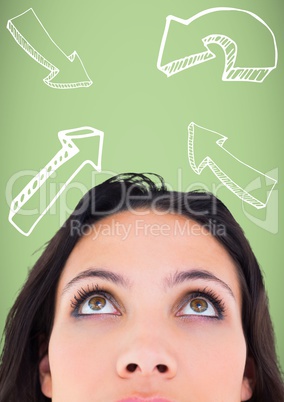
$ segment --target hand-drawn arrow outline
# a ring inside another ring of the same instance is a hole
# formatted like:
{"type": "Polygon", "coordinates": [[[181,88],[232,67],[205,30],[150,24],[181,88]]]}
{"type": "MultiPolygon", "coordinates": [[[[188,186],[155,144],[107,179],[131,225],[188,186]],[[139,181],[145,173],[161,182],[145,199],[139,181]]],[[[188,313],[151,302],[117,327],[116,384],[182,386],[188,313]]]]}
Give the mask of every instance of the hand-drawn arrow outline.
{"type": "Polygon", "coordinates": [[[210,51],[207,45],[212,44],[218,44],[223,50],[225,54],[225,66],[222,77],[222,81],[245,81],[261,83],[268,75],[272,70],[276,68],[278,60],[278,53],[275,35],[267,24],[257,15],[249,11],[241,9],[226,7],[217,7],[202,11],[190,18],[186,20],[170,15],[166,19],[166,24],[160,47],[157,64],[157,68],[169,77],[182,71],[215,58],[215,54],[210,51]],[[237,56],[237,44],[230,38],[224,35],[214,34],[208,36],[202,39],[204,46],[208,49],[206,51],[178,59],[168,63],[162,66],[162,58],[171,21],[175,21],[184,25],[188,25],[205,15],[220,11],[239,11],[250,15],[257,20],[267,28],[271,34],[274,42],[275,58],[274,66],[268,67],[243,67],[241,68],[235,67],[234,68],[237,56]]]}
{"type": "Polygon", "coordinates": [[[228,138],[215,131],[207,129],[192,122],[188,127],[188,157],[189,163],[194,172],[200,175],[204,168],[208,166],[218,179],[231,191],[238,197],[245,202],[250,204],[258,209],[265,208],[269,200],[271,194],[277,182],[275,179],[268,176],[246,164],[237,158],[232,154],[224,148],[224,143],[228,138]],[[273,184],[268,195],[265,203],[264,203],[253,196],[235,182],[223,171],[219,167],[209,156],[206,156],[201,163],[197,167],[194,152],[194,146],[195,126],[203,130],[208,131],[219,136],[221,138],[215,142],[220,147],[233,158],[243,165],[257,173],[258,175],[270,180],[274,183],[273,184]]]}
{"type": "Polygon", "coordinates": [[[49,87],[57,89],[72,89],[82,87],[87,87],[91,86],[93,82],[88,75],[86,70],[81,59],[76,51],[75,51],[69,56],[63,52],[60,48],[54,41],[49,34],[32,8],[31,8],[11,19],[7,23],[7,28],[15,40],[24,51],[38,63],[49,70],[50,74],[45,78],[43,80],[49,87]],[[17,29],[13,23],[14,20],[29,12],[32,12],[34,16],[50,40],[57,48],[70,62],[74,62],[75,59],[78,59],[86,75],[87,80],[78,82],[66,83],[53,83],[52,81],[55,77],[60,71],[59,69],[50,62],[29,43],[24,37],[17,29]]]}
{"type": "Polygon", "coordinates": [[[55,202],[73,179],[85,165],[90,164],[96,171],[101,171],[101,164],[103,144],[104,133],[101,131],[88,126],[67,130],[60,131],[58,134],[58,138],[62,145],[62,147],[50,161],[24,188],[12,201],[9,214],[9,222],[21,233],[26,236],[30,235],[34,228],[55,202]],[[28,232],[23,231],[13,220],[13,218],[19,211],[40,188],[53,173],[69,160],[80,152],[79,148],[74,144],[73,139],[81,139],[89,137],[96,137],[99,136],[99,144],[97,164],[90,160],[85,160],[68,179],[42,213],[36,220],[31,227],[28,232]],[[78,132],[88,130],[88,133],[81,134],[78,132]]]}

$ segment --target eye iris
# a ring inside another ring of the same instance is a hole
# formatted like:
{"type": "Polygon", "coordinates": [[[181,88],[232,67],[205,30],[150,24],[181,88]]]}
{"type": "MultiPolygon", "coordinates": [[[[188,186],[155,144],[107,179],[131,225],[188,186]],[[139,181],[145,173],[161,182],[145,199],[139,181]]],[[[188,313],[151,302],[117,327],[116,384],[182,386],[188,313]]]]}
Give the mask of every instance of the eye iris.
{"type": "Polygon", "coordinates": [[[201,299],[195,299],[190,302],[190,306],[195,312],[200,313],[201,313],[207,310],[208,306],[208,304],[205,300],[201,299]]]}
{"type": "Polygon", "coordinates": [[[97,311],[102,309],[106,304],[106,300],[102,297],[96,296],[91,298],[88,303],[89,307],[93,310],[95,310],[97,311]]]}

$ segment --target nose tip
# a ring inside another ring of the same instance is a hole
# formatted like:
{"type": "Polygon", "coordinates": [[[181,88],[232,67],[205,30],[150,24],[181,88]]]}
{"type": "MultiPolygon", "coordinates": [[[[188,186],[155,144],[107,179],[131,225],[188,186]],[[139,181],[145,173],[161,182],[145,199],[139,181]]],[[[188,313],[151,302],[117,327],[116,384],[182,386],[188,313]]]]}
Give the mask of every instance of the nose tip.
{"type": "MultiPolygon", "coordinates": [[[[140,367],[136,364],[135,363],[131,363],[126,366],[126,370],[130,373],[132,373],[138,370],[142,371],[140,367]]],[[[168,365],[162,364],[158,364],[154,369],[155,371],[155,369],[160,373],[165,373],[169,370],[167,366],[168,365]]]]}
{"type": "Polygon", "coordinates": [[[117,371],[118,375],[122,378],[130,378],[138,376],[159,376],[162,378],[169,379],[175,377],[177,369],[177,365],[175,360],[171,354],[167,350],[163,350],[151,349],[145,350],[145,346],[144,348],[135,349],[135,347],[133,344],[133,348],[128,349],[125,353],[121,353],[117,362],[117,371]]]}

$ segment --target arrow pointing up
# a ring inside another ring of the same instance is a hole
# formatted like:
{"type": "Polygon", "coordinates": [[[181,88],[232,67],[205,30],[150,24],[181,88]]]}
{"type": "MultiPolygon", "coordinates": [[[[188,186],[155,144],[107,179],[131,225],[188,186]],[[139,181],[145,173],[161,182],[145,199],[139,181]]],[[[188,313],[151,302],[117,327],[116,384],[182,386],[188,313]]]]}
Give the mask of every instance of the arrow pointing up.
{"type": "Polygon", "coordinates": [[[104,132],[90,127],[82,127],[75,129],[60,131],[58,137],[62,147],[40,172],[34,177],[30,181],[23,189],[13,200],[10,207],[9,220],[12,225],[21,233],[28,237],[38,223],[79,172],[88,164],[92,166],[96,171],[101,171],[101,165],[103,141],[104,132]],[[94,148],[96,138],[98,140],[97,163],[90,159],[86,160],[82,155],[80,164],[75,171],[70,175],[70,162],[76,155],[80,155],[81,151],[75,143],[87,142],[89,152],[94,148]],[[53,176],[55,172],[59,177],[57,180],[61,185],[60,189],[48,203],[45,199],[44,210],[39,212],[40,206],[36,205],[36,209],[29,209],[23,210],[23,207],[29,205],[36,197],[36,204],[43,200],[38,200],[41,196],[40,191],[43,187],[42,193],[46,196],[46,190],[47,184],[51,185],[55,180],[53,176]],[[61,173],[62,169],[65,173],[61,173]],[[16,223],[17,216],[19,218],[16,223]]]}
{"type": "Polygon", "coordinates": [[[228,138],[218,133],[200,126],[192,122],[188,128],[188,157],[189,163],[194,172],[200,175],[204,168],[209,167],[218,179],[231,191],[238,197],[258,209],[266,207],[268,201],[273,189],[277,182],[276,180],[244,163],[224,148],[224,143],[228,138]],[[258,180],[260,184],[257,196],[246,190],[251,182],[258,180]]]}
{"type": "Polygon", "coordinates": [[[88,87],[92,85],[92,82],[88,75],[86,70],[79,56],[76,51],[69,55],[65,54],[53,40],[44,27],[32,8],[23,13],[7,21],[7,28],[20,47],[31,57],[38,63],[50,71],[50,74],[42,80],[50,87],[57,89],[72,89],[82,87],[88,87]]]}

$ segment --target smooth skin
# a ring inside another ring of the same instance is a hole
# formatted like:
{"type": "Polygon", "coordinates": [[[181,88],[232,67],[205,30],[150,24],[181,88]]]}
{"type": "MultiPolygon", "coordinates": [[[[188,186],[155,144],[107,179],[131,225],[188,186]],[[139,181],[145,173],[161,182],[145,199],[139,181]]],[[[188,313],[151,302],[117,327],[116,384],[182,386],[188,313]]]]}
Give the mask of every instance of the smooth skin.
{"type": "Polygon", "coordinates": [[[102,219],[76,244],[65,266],[57,288],[55,317],[47,354],[42,359],[39,367],[42,392],[54,402],[115,402],[132,397],[148,398],[159,397],[174,402],[236,402],[247,401],[252,395],[252,362],[248,359],[241,318],[241,293],[236,267],[230,256],[215,238],[195,222],[183,216],[168,214],[158,215],[149,210],[140,215],[127,211],[102,219]],[[88,292],[94,292],[75,307],[76,300],[88,292]],[[106,294],[98,294],[97,288],[103,289],[106,294]],[[213,295],[220,305],[212,301],[213,295]],[[127,228],[128,236],[122,236],[127,228]],[[200,296],[201,292],[210,296],[200,296]]]}

